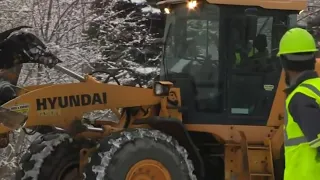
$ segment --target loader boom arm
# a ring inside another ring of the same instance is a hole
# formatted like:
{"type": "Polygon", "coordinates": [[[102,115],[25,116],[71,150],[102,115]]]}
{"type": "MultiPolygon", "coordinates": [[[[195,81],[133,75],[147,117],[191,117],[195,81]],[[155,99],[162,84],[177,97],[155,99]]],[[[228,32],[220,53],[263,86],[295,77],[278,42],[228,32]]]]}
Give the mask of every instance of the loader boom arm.
{"type": "MultiPolygon", "coordinates": [[[[161,98],[154,95],[152,89],[139,88],[135,87],[98,83],[100,82],[87,81],[82,83],[62,84],[49,86],[31,91],[20,96],[2,105],[2,107],[10,109],[15,109],[19,112],[24,113],[28,116],[26,127],[46,125],[64,128],[68,127],[74,120],[81,120],[84,113],[96,110],[102,110],[126,107],[147,106],[151,106],[160,103],[161,98]]],[[[0,125],[0,134],[10,130],[5,127],[0,125]]]]}

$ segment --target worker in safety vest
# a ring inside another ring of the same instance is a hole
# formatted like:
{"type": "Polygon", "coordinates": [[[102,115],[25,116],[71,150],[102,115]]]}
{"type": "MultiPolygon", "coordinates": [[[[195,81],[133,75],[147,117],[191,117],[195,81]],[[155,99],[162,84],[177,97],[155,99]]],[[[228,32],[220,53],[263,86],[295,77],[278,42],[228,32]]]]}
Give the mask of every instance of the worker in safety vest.
{"type": "Polygon", "coordinates": [[[280,42],[278,55],[280,58],[285,73],[287,88],[285,91],[287,95],[285,104],[284,133],[285,167],[284,180],[320,180],[320,157],[317,149],[320,147],[320,140],[319,136],[320,130],[320,79],[315,71],[315,52],[318,51],[316,47],[315,42],[311,34],[305,30],[300,28],[294,28],[287,31],[282,38],[280,42]]]}
{"type": "MultiPolygon", "coordinates": [[[[236,59],[235,65],[239,65],[242,63],[241,52],[246,52],[245,55],[247,55],[248,58],[251,58],[256,59],[254,58],[268,57],[267,42],[266,35],[262,34],[258,34],[255,39],[248,42],[248,47],[249,51],[248,52],[241,50],[243,51],[240,51],[238,50],[242,48],[237,48],[238,45],[236,45],[236,51],[235,53],[236,59]]],[[[259,61],[262,61],[264,59],[259,59],[259,61]]]]}
{"type": "MultiPolygon", "coordinates": [[[[236,59],[236,63],[234,64],[239,65],[241,62],[241,53],[238,51],[235,52],[236,59]]],[[[253,47],[251,47],[250,50],[247,55],[249,56],[247,57],[252,57],[255,53],[257,50],[253,47]]]]}
{"type": "Polygon", "coordinates": [[[252,57],[254,54],[256,50],[257,49],[253,48],[253,41],[249,41],[246,45],[247,46],[243,46],[243,44],[241,42],[240,32],[238,30],[234,29],[233,32],[233,36],[235,44],[235,56],[236,58],[235,65],[239,65],[243,59],[243,57],[252,57]]]}

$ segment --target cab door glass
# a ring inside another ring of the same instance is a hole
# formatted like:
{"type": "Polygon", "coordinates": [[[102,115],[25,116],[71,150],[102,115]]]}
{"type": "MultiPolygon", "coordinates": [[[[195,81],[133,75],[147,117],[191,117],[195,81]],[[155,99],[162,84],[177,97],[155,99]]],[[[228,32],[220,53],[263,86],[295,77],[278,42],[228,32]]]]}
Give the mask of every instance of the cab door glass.
{"type": "MultiPolygon", "coordinates": [[[[264,115],[264,108],[266,108],[266,98],[265,91],[274,91],[274,84],[268,82],[267,77],[271,71],[273,75],[273,68],[270,62],[276,60],[272,56],[273,23],[273,16],[259,16],[256,22],[256,37],[252,40],[245,37],[246,33],[238,29],[240,35],[243,35],[238,39],[242,39],[242,47],[234,49],[241,49],[241,55],[237,56],[238,51],[235,51],[235,58],[229,80],[229,99],[230,115],[239,115],[262,116],[264,115]]],[[[244,20],[242,25],[237,27],[245,27],[247,23],[244,20]]]]}
{"type": "Polygon", "coordinates": [[[218,81],[219,81],[219,54],[218,50],[219,38],[219,21],[203,20],[187,20],[187,41],[188,45],[186,51],[187,59],[190,60],[189,69],[188,71],[193,78],[195,83],[196,89],[196,94],[195,101],[196,107],[198,111],[217,111],[221,107],[220,96],[221,94],[218,81]]]}
{"type": "Polygon", "coordinates": [[[298,24],[298,20],[297,22],[298,15],[296,14],[291,14],[288,16],[289,28],[290,28],[296,27],[298,24]]]}
{"type": "Polygon", "coordinates": [[[259,17],[257,23],[257,30],[256,37],[253,42],[253,47],[255,48],[254,53],[255,58],[262,58],[256,60],[259,61],[262,63],[266,63],[266,60],[271,57],[272,47],[272,29],[273,17],[259,17]]]}
{"type": "Polygon", "coordinates": [[[213,69],[217,64],[219,59],[218,46],[219,32],[218,34],[219,24],[208,20],[187,20],[187,45],[185,51],[186,59],[191,60],[190,69],[190,73],[195,79],[195,81],[199,81],[217,79],[217,75],[212,74],[217,73],[218,69],[213,69]]]}
{"type": "Polygon", "coordinates": [[[202,112],[221,112],[222,108],[222,100],[221,96],[223,87],[219,83],[221,80],[219,67],[220,65],[219,33],[220,29],[220,18],[219,7],[213,4],[205,7],[200,13],[195,11],[189,11],[183,6],[175,10],[174,20],[166,36],[165,50],[163,59],[165,63],[166,73],[169,79],[171,78],[175,81],[174,85],[181,88],[181,93],[183,96],[182,104],[190,109],[202,112]]]}

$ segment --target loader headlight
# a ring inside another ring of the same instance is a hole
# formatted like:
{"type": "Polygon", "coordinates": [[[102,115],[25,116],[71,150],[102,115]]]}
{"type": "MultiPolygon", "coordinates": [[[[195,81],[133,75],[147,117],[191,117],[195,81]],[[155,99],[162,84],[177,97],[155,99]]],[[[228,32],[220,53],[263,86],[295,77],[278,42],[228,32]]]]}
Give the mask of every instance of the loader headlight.
{"type": "Polygon", "coordinates": [[[161,84],[156,84],[155,86],[155,90],[154,90],[156,95],[158,95],[163,94],[164,88],[161,84]]]}
{"type": "Polygon", "coordinates": [[[154,88],[154,94],[157,96],[168,96],[169,94],[170,89],[172,85],[172,83],[171,82],[159,81],[160,82],[155,82],[154,86],[153,90],[154,88]]]}

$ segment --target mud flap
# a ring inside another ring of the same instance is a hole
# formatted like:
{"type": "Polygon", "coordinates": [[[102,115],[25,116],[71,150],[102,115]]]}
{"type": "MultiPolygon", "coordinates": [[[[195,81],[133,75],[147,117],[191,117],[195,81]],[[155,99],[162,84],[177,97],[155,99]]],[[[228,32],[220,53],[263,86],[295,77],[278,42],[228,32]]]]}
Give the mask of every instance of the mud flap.
{"type": "Polygon", "coordinates": [[[8,128],[14,130],[21,128],[25,123],[28,117],[26,115],[13,111],[10,110],[6,108],[2,107],[0,107],[0,123],[7,127],[8,128]]]}

